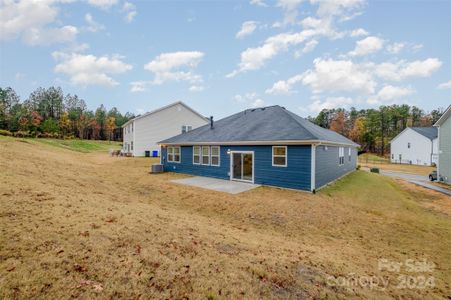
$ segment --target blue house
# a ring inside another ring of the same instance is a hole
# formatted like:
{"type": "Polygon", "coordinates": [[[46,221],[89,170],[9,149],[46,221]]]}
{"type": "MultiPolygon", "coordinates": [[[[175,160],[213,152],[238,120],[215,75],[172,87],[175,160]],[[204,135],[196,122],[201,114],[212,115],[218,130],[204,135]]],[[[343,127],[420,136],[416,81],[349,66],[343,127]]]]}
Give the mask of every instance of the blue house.
{"type": "Polygon", "coordinates": [[[356,166],[357,149],[359,145],[337,133],[320,127],[278,105],[268,107],[245,110],[215,122],[211,119],[209,124],[159,142],[161,149],[161,162],[164,166],[164,170],[202,176],[253,183],[257,184],[310,191],[314,191],[319,188],[354,170],[356,166]]]}

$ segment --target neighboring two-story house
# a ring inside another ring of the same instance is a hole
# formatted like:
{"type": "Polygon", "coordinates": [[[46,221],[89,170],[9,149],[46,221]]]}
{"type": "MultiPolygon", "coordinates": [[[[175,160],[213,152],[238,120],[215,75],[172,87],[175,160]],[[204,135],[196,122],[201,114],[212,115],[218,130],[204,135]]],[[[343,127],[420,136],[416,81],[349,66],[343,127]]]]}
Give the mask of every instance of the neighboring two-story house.
{"type": "Polygon", "coordinates": [[[438,128],[438,165],[437,171],[438,179],[443,181],[444,183],[451,184],[451,116],[451,105],[450,105],[439,120],[433,125],[438,128]]]}
{"type": "Polygon", "coordinates": [[[391,151],[390,159],[391,163],[422,165],[430,166],[438,163],[438,131],[436,127],[408,127],[396,136],[391,142],[390,153],[391,151]]]}
{"type": "Polygon", "coordinates": [[[162,140],[191,130],[204,125],[208,123],[208,119],[203,116],[182,102],[177,102],[144,114],[130,120],[123,125],[123,152],[130,153],[134,156],[145,156],[146,151],[159,155],[159,147],[157,143],[162,140]]]}

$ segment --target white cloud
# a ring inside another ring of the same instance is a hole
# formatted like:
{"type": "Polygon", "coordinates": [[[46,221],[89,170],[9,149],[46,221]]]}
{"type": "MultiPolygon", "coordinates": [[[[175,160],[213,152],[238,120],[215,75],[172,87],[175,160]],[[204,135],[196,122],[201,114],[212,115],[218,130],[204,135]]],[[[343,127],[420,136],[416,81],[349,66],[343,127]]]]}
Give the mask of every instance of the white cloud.
{"type": "Polygon", "coordinates": [[[180,52],[163,53],[156,57],[156,58],[145,65],[143,68],[154,73],[155,77],[153,81],[154,84],[162,84],[167,81],[187,81],[191,83],[197,83],[202,82],[202,77],[199,75],[193,74],[191,70],[199,64],[204,56],[204,53],[197,51],[178,51],[180,52]],[[180,70],[185,69],[189,71],[180,70]]]}
{"type": "Polygon", "coordinates": [[[123,5],[122,10],[125,14],[125,16],[124,18],[127,23],[131,23],[134,19],[137,14],[136,6],[132,3],[128,2],[125,2],[123,5]]]}
{"type": "Polygon", "coordinates": [[[394,103],[394,100],[402,98],[412,94],[416,91],[415,90],[409,87],[399,87],[390,85],[386,85],[374,96],[369,98],[367,102],[370,104],[379,104],[383,103],[386,104],[390,104],[394,103]]]}
{"type": "Polygon", "coordinates": [[[350,34],[351,37],[358,37],[370,35],[369,34],[366,30],[362,29],[364,28],[360,28],[358,29],[352,30],[350,34]]]}
{"type": "Polygon", "coordinates": [[[318,41],[316,40],[311,40],[305,44],[304,48],[300,50],[297,50],[294,55],[296,59],[297,58],[298,58],[304,54],[308,53],[314,50],[318,44],[318,41]]]}
{"type": "Polygon", "coordinates": [[[57,62],[58,62],[54,69],[55,72],[65,74],[69,76],[72,83],[76,85],[86,86],[91,85],[113,86],[118,85],[118,82],[111,78],[110,75],[123,73],[132,69],[132,66],[122,61],[122,57],[116,55],[110,56],[105,56],[97,57],[93,55],[86,55],[75,53],[53,52],[52,55],[57,62]]]}
{"type": "Polygon", "coordinates": [[[364,6],[365,2],[364,0],[336,0],[332,1],[328,0],[309,0],[313,4],[319,4],[319,7],[317,13],[320,16],[340,16],[344,21],[351,19],[357,13],[353,12],[357,9],[361,9],[364,6]]]}
{"type": "Polygon", "coordinates": [[[192,85],[194,86],[190,86],[189,91],[194,92],[200,92],[204,90],[205,89],[204,86],[198,85],[192,85]]]}
{"type": "Polygon", "coordinates": [[[236,38],[240,39],[252,34],[255,30],[257,28],[258,22],[254,21],[247,21],[242,24],[240,31],[236,34],[236,38]]]}
{"type": "Polygon", "coordinates": [[[90,45],[87,43],[83,43],[79,44],[75,44],[68,48],[69,52],[83,52],[90,48],[90,45]]]}
{"type": "Polygon", "coordinates": [[[147,86],[148,82],[144,81],[133,81],[135,82],[130,82],[131,87],[130,90],[132,92],[143,92],[147,90],[147,86]]]}
{"type": "Polygon", "coordinates": [[[249,93],[247,93],[243,95],[238,94],[233,97],[234,101],[241,105],[243,105],[246,107],[251,107],[253,108],[265,106],[266,102],[260,98],[259,98],[257,93],[253,92],[249,93]]]}
{"type": "Polygon", "coordinates": [[[403,43],[392,43],[394,44],[387,45],[387,47],[386,48],[389,53],[394,54],[398,54],[405,46],[405,44],[403,43]]]}
{"type": "Polygon", "coordinates": [[[53,5],[59,1],[54,0],[34,1],[22,0],[24,1],[5,1],[1,2],[0,13],[0,40],[8,40],[20,38],[26,43],[30,45],[45,45],[55,43],[63,43],[73,41],[78,33],[78,29],[73,26],[52,26],[56,21],[58,14],[58,9],[53,5]]]}
{"type": "Polygon", "coordinates": [[[88,2],[90,5],[98,7],[102,9],[108,9],[117,4],[118,2],[118,0],[88,0],[88,2]]]}
{"type": "Polygon", "coordinates": [[[341,108],[346,107],[354,103],[353,99],[348,97],[329,97],[322,101],[319,99],[314,100],[314,102],[309,105],[308,106],[309,110],[315,113],[318,113],[325,109],[341,108]]]}
{"type": "Polygon", "coordinates": [[[268,7],[268,6],[264,1],[260,0],[250,0],[250,4],[253,5],[264,7],[268,7]]]}
{"type": "Polygon", "coordinates": [[[96,32],[104,29],[104,25],[103,25],[99,23],[94,20],[91,14],[87,13],[85,16],[85,20],[88,25],[86,29],[89,31],[94,32],[96,32]]]}
{"type": "Polygon", "coordinates": [[[261,99],[256,99],[255,101],[251,103],[251,107],[256,108],[260,107],[264,107],[265,105],[265,101],[261,99]]]}
{"type": "Polygon", "coordinates": [[[428,77],[430,76],[441,67],[442,63],[439,59],[435,58],[429,58],[422,61],[418,60],[411,62],[407,62],[403,60],[396,63],[367,64],[369,68],[374,70],[375,75],[381,78],[389,80],[398,81],[411,77],[428,77]]]}
{"type": "Polygon", "coordinates": [[[287,95],[292,93],[292,87],[297,83],[302,81],[303,77],[302,75],[297,75],[292,77],[285,81],[283,80],[277,81],[277,82],[273,84],[272,88],[266,90],[265,93],[269,94],[278,95],[287,95]]]}
{"type": "Polygon", "coordinates": [[[369,36],[362,40],[356,42],[356,46],[354,50],[348,53],[351,55],[354,56],[360,56],[370,54],[378,51],[383,48],[384,42],[384,40],[374,36],[369,36]]]}
{"type": "MultiPolygon", "coordinates": [[[[297,45],[315,36],[325,36],[334,39],[345,37],[348,33],[337,31],[334,27],[334,22],[336,18],[342,18],[339,20],[343,21],[350,18],[349,14],[363,5],[363,0],[340,0],[334,1],[310,0],[312,4],[318,4],[319,6],[317,13],[317,17],[307,17],[300,22],[303,28],[301,32],[291,32],[283,33],[267,38],[262,45],[244,50],[240,56],[240,62],[237,69],[226,75],[228,78],[236,76],[237,74],[252,70],[257,70],[263,67],[267,61],[279,54],[280,52],[287,51],[290,46],[297,45]]],[[[302,1],[300,0],[281,0],[277,2],[277,6],[282,8],[286,14],[283,22],[277,22],[275,27],[280,27],[288,24],[297,23],[296,19],[297,15],[297,8],[302,1]]]]}
{"type": "Polygon", "coordinates": [[[451,89],[451,80],[447,81],[449,82],[445,82],[438,85],[438,88],[441,89],[451,89]]]}
{"type": "Polygon", "coordinates": [[[302,0],[278,0],[276,6],[281,8],[284,12],[284,20],[281,22],[275,22],[272,27],[280,27],[288,25],[292,25],[296,23],[296,19],[298,15],[298,6],[304,1],[302,0]]]}
{"type": "Polygon", "coordinates": [[[376,83],[369,72],[358,65],[349,60],[342,60],[322,59],[318,58],[313,61],[314,65],[314,70],[308,70],[302,74],[302,82],[303,84],[311,87],[315,93],[326,91],[354,91],[366,93],[373,93],[376,86],[376,83]]]}
{"type": "Polygon", "coordinates": [[[38,45],[48,45],[56,43],[64,43],[73,41],[78,33],[78,29],[73,26],[64,26],[60,28],[53,28],[43,29],[33,28],[26,31],[23,36],[23,41],[28,44],[33,46],[38,45]]]}
{"type": "Polygon", "coordinates": [[[262,46],[255,48],[249,48],[241,53],[241,61],[238,66],[238,69],[230,73],[225,77],[233,77],[239,73],[251,70],[255,70],[259,69],[264,66],[265,62],[270,59],[277,55],[279,52],[287,50],[289,46],[296,45],[301,43],[310,36],[310,32],[305,31],[298,33],[285,33],[279,34],[275,36],[270,37],[266,40],[262,46]]]}
{"type": "Polygon", "coordinates": [[[412,46],[412,50],[415,52],[416,52],[422,49],[423,47],[423,45],[421,44],[416,44],[412,46]]]}

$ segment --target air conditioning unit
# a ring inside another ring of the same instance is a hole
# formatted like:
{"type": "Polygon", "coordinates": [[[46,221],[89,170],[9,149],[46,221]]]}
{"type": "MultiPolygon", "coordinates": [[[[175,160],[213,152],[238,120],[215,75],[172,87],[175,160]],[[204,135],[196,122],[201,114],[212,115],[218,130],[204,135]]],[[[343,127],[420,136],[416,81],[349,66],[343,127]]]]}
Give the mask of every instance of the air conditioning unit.
{"type": "Polygon", "coordinates": [[[164,166],[161,164],[152,164],[151,167],[151,173],[160,173],[164,172],[164,166]]]}

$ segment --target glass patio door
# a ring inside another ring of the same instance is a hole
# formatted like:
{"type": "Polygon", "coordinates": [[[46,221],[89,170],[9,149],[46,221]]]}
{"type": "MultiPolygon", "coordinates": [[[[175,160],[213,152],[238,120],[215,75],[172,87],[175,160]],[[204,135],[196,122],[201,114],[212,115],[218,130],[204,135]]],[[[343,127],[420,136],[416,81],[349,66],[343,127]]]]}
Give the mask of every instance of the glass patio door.
{"type": "Polygon", "coordinates": [[[232,152],[232,162],[231,169],[232,179],[235,180],[246,181],[253,182],[253,153],[245,152],[232,152]]]}

